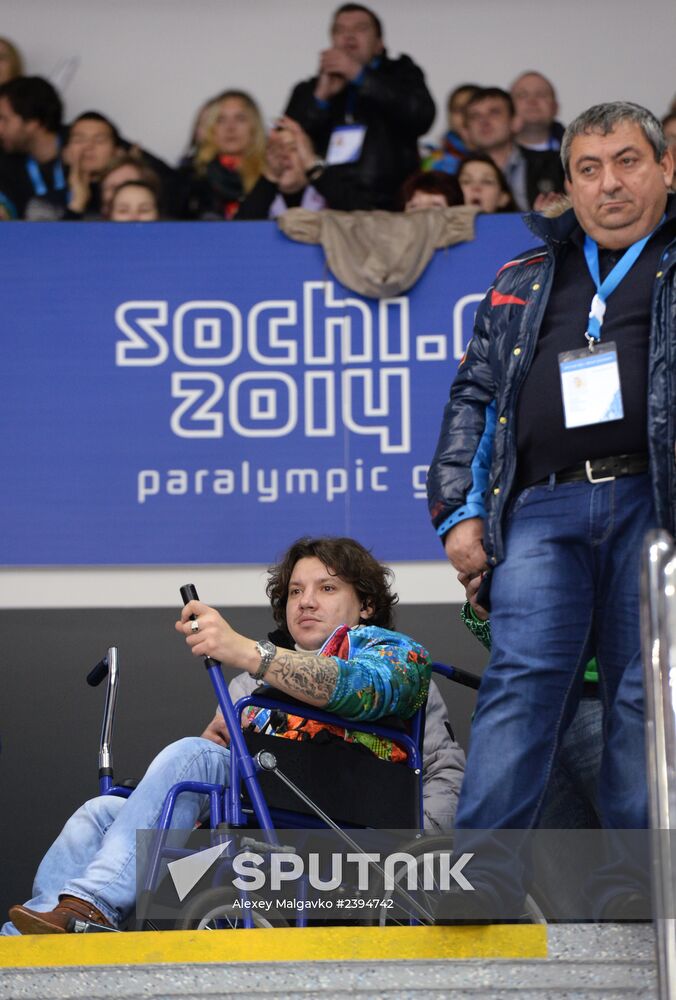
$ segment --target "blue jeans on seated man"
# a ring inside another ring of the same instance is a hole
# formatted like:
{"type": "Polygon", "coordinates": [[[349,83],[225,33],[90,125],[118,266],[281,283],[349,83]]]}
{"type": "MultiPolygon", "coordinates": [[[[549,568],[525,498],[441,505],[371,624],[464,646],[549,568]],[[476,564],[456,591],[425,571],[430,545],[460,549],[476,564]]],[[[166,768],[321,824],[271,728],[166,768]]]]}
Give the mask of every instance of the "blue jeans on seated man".
{"type": "MultiPolygon", "coordinates": [[[[103,795],[88,801],[73,814],[42,860],[34,880],[33,897],[25,906],[38,911],[50,911],[56,906],[60,895],[68,894],[90,902],[116,927],[124,921],[134,907],[136,892],[136,832],[157,826],[167,792],[173,785],[183,781],[197,781],[226,784],[229,772],[229,750],[201,737],[188,737],[169,745],[153,760],[140,783],[128,799],[110,795],[103,795]]],[[[208,801],[208,796],[185,792],[178,797],[171,822],[171,828],[191,830],[208,801]]],[[[19,934],[12,922],[6,922],[0,931],[4,935],[19,934]]]]}
{"type": "MultiPolygon", "coordinates": [[[[657,525],[648,474],[596,484],[581,482],[529,487],[516,497],[505,527],[505,559],[493,572],[491,593],[492,655],[480,688],[456,822],[457,831],[530,830],[537,825],[557,749],[580,701],[585,666],[593,652],[597,656],[606,735],[600,776],[599,809],[602,826],[614,829],[639,829],[647,826],[647,797],[639,623],[639,567],[644,535],[657,525]]],[[[468,833],[456,836],[456,850],[477,850],[464,874],[508,912],[517,910],[523,895],[523,861],[498,844],[497,853],[482,858],[481,839],[468,833]]],[[[648,873],[627,861],[620,873],[610,864],[599,877],[594,904],[599,909],[618,892],[646,890],[648,873]]]]}

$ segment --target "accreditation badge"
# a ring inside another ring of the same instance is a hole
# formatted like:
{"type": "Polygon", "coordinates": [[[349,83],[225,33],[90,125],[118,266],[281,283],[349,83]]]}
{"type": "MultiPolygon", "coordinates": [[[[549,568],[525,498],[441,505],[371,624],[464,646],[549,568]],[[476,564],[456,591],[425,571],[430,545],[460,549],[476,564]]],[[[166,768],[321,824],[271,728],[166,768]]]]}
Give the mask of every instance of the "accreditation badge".
{"type": "Polygon", "coordinates": [[[335,128],[331,134],[326,155],[326,161],[328,165],[336,165],[355,162],[360,158],[366,133],[366,125],[342,125],[335,128]]]}
{"type": "Polygon", "coordinates": [[[558,357],[564,410],[565,427],[569,429],[622,419],[624,415],[619,372],[617,348],[614,342],[597,344],[592,351],[587,348],[559,353],[558,357]]]}

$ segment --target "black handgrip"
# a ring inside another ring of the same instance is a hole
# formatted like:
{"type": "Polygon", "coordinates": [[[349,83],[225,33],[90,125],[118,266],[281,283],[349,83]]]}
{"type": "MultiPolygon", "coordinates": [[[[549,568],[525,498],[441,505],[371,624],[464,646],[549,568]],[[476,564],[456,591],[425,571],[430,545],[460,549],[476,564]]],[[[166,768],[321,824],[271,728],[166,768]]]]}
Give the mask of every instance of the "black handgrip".
{"type": "Polygon", "coordinates": [[[199,600],[198,594],[194,584],[187,584],[180,587],[180,592],[184,605],[188,603],[192,600],[199,600]]]}
{"type": "MultiPolygon", "coordinates": [[[[192,600],[199,600],[196,588],[193,584],[187,584],[180,587],[180,594],[184,604],[185,605],[192,600]]],[[[204,664],[207,668],[218,665],[218,661],[214,660],[208,656],[204,656],[203,659],[204,664]]],[[[189,618],[194,621],[197,616],[193,614],[189,618]]]]}
{"type": "Polygon", "coordinates": [[[107,677],[109,668],[107,658],[103,657],[90,671],[86,678],[87,683],[91,686],[97,686],[107,677]]]}

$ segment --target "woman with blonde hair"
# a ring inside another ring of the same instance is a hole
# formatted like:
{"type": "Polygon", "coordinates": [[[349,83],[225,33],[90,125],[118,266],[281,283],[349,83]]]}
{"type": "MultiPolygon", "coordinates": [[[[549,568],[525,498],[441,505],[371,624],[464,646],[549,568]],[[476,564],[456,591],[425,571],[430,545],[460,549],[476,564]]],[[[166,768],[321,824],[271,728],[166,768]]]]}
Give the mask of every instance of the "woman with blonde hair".
{"type": "Polygon", "coordinates": [[[265,131],[258,106],[247,93],[237,90],[227,90],[208,102],[200,116],[193,157],[182,169],[185,181],[184,215],[189,218],[216,219],[232,219],[236,214],[242,199],[254,186],[262,173],[265,160],[265,131]]]}
{"type": "Polygon", "coordinates": [[[24,70],[22,56],[15,44],[5,37],[0,37],[0,85],[1,85],[19,76],[23,75],[24,70]]]}

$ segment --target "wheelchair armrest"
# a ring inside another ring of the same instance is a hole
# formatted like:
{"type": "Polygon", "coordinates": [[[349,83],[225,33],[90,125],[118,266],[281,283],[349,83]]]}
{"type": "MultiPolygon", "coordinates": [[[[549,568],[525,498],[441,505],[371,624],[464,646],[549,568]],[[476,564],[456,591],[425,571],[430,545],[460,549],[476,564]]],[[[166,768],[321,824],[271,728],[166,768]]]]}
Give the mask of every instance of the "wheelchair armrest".
{"type": "MultiPolygon", "coordinates": [[[[297,714],[307,718],[316,718],[309,713],[324,710],[315,708],[289,694],[266,684],[256,689],[249,697],[262,700],[262,707],[269,707],[272,700],[278,703],[274,707],[279,709],[281,703],[288,706],[288,710],[293,710],[293,714],[297,714]]],[[[389,715],[378,720],[377,725],[386,727],[403,733],[407,732],[406,721],[398,717],[389,715]]],[[[360,726],[348,720],[349,725],[342,718],[338,723],[344,728],[360,729],[360,726]]],[[[330,713],[325,713],[335,721],[338,717],[330,713]]],[[[363,723],[362,725],[372,725],[372,723],[363,723]]],[[[318,718],[317,721],[326,721],[318,718]]]]}
{"type": "Polygon", "coordinates": [[[413,738],[404,730],[405,722],[399,719],[394,720],[403,728],[396,729],[381,722],[360,721],[344,718],[299,701],[270,687],[266,686],[265,690],[271,692],[262,695],[260,690],[238,700],[234,707],[235,713],[239,719],[243,710],[250,706],[269,708],[287,713],[292,706],[304,718],[391,740],[402,746],[407,752],[407,762],[410,767],[417,768],[422,767],[421,751],[413,738]]]}
{"type": "Polygon", "coordinates": [[[137,779],[127,779],[110,787],[107,791],[101,794],[110,795],[117,797],[128,798],[137,786],[139,782],[137,779]]]}

